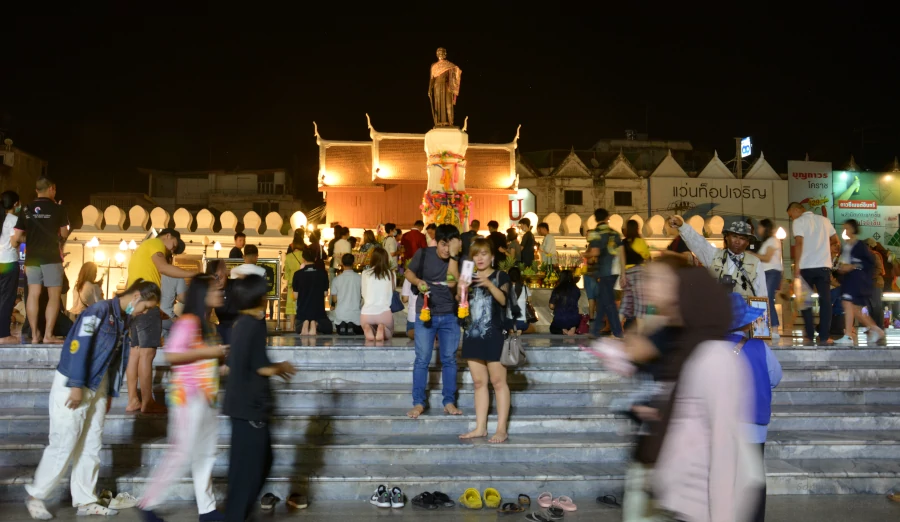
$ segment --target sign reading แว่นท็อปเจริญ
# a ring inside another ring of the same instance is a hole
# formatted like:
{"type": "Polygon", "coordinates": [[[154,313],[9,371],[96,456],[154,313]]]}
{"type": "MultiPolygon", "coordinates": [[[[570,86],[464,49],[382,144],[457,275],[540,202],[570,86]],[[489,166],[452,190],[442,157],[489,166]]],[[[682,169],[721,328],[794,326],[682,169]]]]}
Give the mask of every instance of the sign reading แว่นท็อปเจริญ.
{"type": "Polygon", "coordinates": [[[706,219],[714,215],[767,217],[775,216],[779,210],[782,214],[788,202],[785,182],[781,180],[773,180],[697,178],[655,178],[651,176],[649,180],[650,188],[650,208],[655,212],[665,212],[678,213],[687,218],[698,215],[706,219]]]}

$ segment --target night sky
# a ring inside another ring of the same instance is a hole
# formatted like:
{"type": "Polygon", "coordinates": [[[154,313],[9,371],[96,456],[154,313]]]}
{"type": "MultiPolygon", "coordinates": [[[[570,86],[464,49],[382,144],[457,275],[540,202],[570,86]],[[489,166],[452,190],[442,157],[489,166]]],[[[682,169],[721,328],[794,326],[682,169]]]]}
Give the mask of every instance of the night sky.
{"type": "Polygon", "coordinates": [[[315,204],[317,157],[312,120],[326,139],[367,140],[366,111],[378,131],[424,133],[432,126],[426,94],[429,67],[439,46],[447,47],[450,59],[463,69],[457,121],[468,115],[472,142],[508,142],[522,123],[520,150],[587,148],[599,139],[624,137],[625,128],[648,133],[652,139],[690,140],[697,149],[717,149],[724,160],[733,157],[734,136],[750,135],[777,171],[785,172],[787,159],[831,160],[838,169],[854,154],[859,165],[875,170],[885,168],[900,151],[900,102],[898,98],[898,27],[890,16],[855,2],[833,10],[821,1],[803,15],[772,10],[757,2],[734,3],[747,12],[704,9],[644,7],[633,12],[545,6],[533,11],[525,3],[501,4],[516,15],[492,16],[447,2],[448,16],[398,20],[396,16],[346,20],[347,7],[333,13],[296,13],[223,19],[219,14],[145,19],[125,12],[76,17],[18,17],[7,13],[0,81],[0,129],[21,148],[47,159],[61,199],[76,207],[87,203],[90,193],[105,191],[146,191],[146,182],[134,174],[137,167],[177,170],[287,167],[306,203],[315,204]]]}

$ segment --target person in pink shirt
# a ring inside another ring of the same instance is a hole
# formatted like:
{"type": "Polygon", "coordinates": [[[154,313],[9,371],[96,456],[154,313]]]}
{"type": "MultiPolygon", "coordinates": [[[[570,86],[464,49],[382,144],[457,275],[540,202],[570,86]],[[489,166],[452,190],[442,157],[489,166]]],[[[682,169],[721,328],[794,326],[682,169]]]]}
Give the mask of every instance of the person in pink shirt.
{"type": "Polygon", "coordinates": [[[216,510],[211,478],[212,470],[215,463],[218,433],[217,402],[220,375],[227,367],[220,368],[220,361],[227,355],[227,347],[215,343],[215,331],[209,320],[210,311],[223,304],[223,285],[211,276],[199,275],[193,278],[189,287],[183,313],[173,325],[165,346],[165,357],[173,367],[167,397],[170,421],[168,435],[171,444],[161,462],[153,472],[149,488],[138,505],[143,522],[162,522],[161,518],[151,510],[165,502],[167,488],[183,475],[187,468],[191,468],[200,522],[224,521],[224,514],[216,510]]]}

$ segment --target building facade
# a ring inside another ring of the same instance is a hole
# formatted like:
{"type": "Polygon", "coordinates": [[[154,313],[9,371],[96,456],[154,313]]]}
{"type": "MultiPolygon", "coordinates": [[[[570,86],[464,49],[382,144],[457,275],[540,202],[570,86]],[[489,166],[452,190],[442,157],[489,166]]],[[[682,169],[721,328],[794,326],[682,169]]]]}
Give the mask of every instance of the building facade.
{"type": "MultiPolygon", "coordinates": [[[[338,222],[353,227],[372,228],[387,222],[394,222],[403,230],[422,217],[420,206],[428,182],[426,169],[425,134],[377,132],[369,121],[370,141],[343,141],[327,140],[320,135],[316,126],[315,136],[319,149],[319,167],[318,188],[326,202],[326,222],[338,222]]],[[[477,219],[484,223],[493,219],[506,224],[510,221],[510,196],[517,193],[515,154],[519,134],[507,144],[484,144],[470,143],[466,151],[465,191],[472,196],[470,219],[477,219]]]]}
{"type": "Polygon", "coordinates": [[[0,192],[8,190],[15,191],[25,201],[31,201],[35,195],[35,185],[38,178],[47,175],[48,162],[13,146],[12,140],[6,139],[0,149],[0,192]]]}

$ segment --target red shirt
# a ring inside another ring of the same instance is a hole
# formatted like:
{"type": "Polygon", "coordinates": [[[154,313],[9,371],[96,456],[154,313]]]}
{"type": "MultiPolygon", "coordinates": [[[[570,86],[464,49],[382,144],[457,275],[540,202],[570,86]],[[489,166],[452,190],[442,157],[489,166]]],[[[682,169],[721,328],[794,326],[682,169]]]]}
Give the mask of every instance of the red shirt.
{"type": "Polygon", "coordinates": [[[403,234],[401,238],[400,243],[404,250],[404,259],[411,259],[417,250],[421,248],[427,248],[427,238],[423,233],[416,229],[411,229],[411,230],[403,234]]]}

